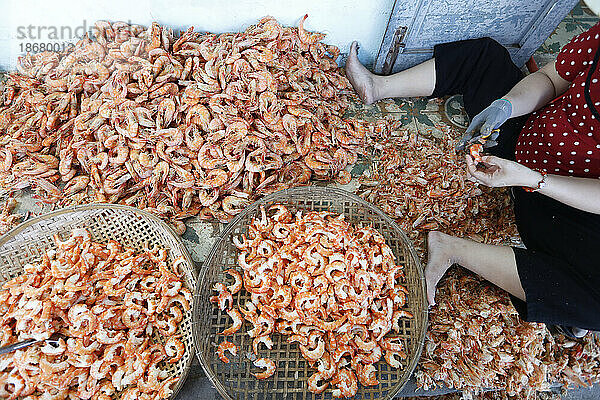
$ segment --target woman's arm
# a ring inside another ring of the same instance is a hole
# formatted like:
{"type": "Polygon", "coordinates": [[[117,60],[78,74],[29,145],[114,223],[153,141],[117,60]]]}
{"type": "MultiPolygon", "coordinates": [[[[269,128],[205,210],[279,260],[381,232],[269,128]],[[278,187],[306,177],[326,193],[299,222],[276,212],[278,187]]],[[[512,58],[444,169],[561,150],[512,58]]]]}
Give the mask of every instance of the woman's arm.
{"type": "Polygon", "coordinates": [[[600,179],[562,176],[558,175],[548,175],[545,179],[546,185],[538,192],[561,202],[581,210],[596,214],[600,214],[600,179]]]}
{"type": "Polygon", "coordinates": [[[539,109],[567,90],[571,83],[559,76],[555,66],[557,62],[550,62],[536,72],[525,77],[514,86],[506,96],[493,102],[485,109],[474,117],[468,127],[465,134],[459,143],[456,149],[464,149],[466,143],[479,133],[489,135],[495,129],[499,127],[510,118],[524,115],[539,109]]]}
{"type": "MultiPolygon", "coordinates": [[[[542,174],[515,162],[493,156],[485,156],[481,158],[488,169],[483,170],[478,169],[472,157],[467,155],[467,175],[478,182],[491,187],[520,186],[535,188],[542,179],[542,174]]],[[[555,175],[547,175],[545,179],[546,185],[538,192],[575,208],[595,214],[600,214],[600,179],[590,178],[570,177],[555,175]]]]}
{"type": "Polygon", "coordinates": [[[517,83],[503,98],[510,101],[512,105],[512,112],[511,117],[521,116],[537,110],[547,104],[555,98],[563,94],[570,86],[570,82],[559,76],[555,66],[555,61],[546,64],[545,66],[534,73],[527,76],[517,83]]]}

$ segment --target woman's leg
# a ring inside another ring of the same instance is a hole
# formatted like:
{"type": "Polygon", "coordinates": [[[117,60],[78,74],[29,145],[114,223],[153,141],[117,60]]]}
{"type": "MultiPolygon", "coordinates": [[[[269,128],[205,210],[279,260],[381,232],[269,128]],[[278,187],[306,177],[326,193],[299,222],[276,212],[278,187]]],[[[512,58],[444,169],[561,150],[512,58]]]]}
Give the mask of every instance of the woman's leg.
{"type": "MultiPolygon", "coordinates": [[[[513,303],[522,318],[527,321],[576,327],[571,333],[578,337],[586,333],[585,329],[600,330],[600,318],[596,312],[600,307],[600,295],[598,287],[598,275],[593,261],[588,261],[587,266],[576,265],[546,253],[526,249],[487,245],[454,237],[438,232],[430,232],[428,239],[429,260],[425,272],[428,300],[431,305],[435,304],[436,285],[451,265],[458,264],[476,273],[514,296],[513,303]]],[[[581,256],[586,257],[589,251],[581,256]]]]}
{"type": "Polygon", "coordinates": [[[431,306],[435,303],[435,290],[439,281],[452,264],[458,264],[470,270],[520,299],[525,301],[525,294],[519,278],[513,248],[506,246],[496,246],[483,244],[447,235],[440,232],[430,232],[428,236],[428,262],[425,272],[428,299],[431,306]]]}
{"type": "Polygon", "coordinates": [[[346,75],[364,103],[370,104],[386,98],[401,97],[415,97],[430,96],[433,92],[435,88],[436,77],[435,66],[435,60],[431,59],[421,64],[395,74],[388,76],[382,76],[376,75],[367,70],[359,61],[357,55],[358,45],[356,41],[351,44],[350,52],[345,67],[346,75]]]}
{"type": "MultiPolygon", "coordinates": [[[[507,50],[495,40],[488,38],[481,38],[462,41],[439,44],[434,47],[434,57],[426,62],[389,76],[380,76],[373,74],[361,65],[357,57],[357,44],[353,42],[346,66],[346,73],[353,86],[363,101],[369,104],[384,98],[422,96],[441,97],[447,95],[462,94],[466,113],[472,118],[489,105],[492,101],[505,95],[524,76],[519,68],[513,63],[507,50]]],[[[502,127],[497,145],[489,149],[489,153],[499,157],[514,160],[514,149],[520,132],[528,116],[509,119],[502,127]]]]}
{"type": "Polygon", "coordinates": [[[381,76],[373,74],[364,67],[357,58],[358,44],[353,41],[345,67],[347,76],[363,101],[368,104],[385,98],[426,96],[439,97],[447,95],[459,94],[463,95],[466,110],[471,118],[489,105],[492,101],[505,95],[523,76],[521,70],[513,63],[507,50],[495,40],[488,38],[482,38],[439,44],[434,47],[434,57],[423,63],[389,76],[381,76]]]}

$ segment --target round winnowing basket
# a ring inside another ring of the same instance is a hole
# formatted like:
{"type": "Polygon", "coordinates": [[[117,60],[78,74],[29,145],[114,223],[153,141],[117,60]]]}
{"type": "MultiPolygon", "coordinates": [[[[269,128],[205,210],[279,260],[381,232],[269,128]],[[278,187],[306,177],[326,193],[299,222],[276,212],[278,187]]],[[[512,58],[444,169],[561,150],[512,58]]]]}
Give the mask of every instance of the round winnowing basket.
{"type": "MultiPolygon", "coordinates": [[[[230,317],[209,301],[214,283],[225,281],[224,270],[231,268],[240,269],[237,264],[238,249],[232,244],[232,239],[246,232],[252,218],[260,215],[260,207],[275,204],[285,204],[291,211],[304,210],[328,211],[345,214],[346,221],[356,226],[371,226],[382,234],[396,257],[396,263],[403,266],[406,277],[404,284],[409,291],[406,309],[414,315],[414,319],[403,319],[399,336],[402,338],[408,358],[400,369],[392,369],[382,360],[376,364],[379,386],[364,387],[360,385],[355,399],[391,399],[400,391],[411,375],[419,359],[424,341],[427,322],[427,305],[424,275],[420,262],[408,239],[395,223],[380,210],[355,195],[339,189],[319,187],[303,187],[276,192],[252,204],[230,222],[218,238],[200,272],[194,301],[197,312],[194,316],[194,330],[196,350],[201,365],[209,378],[221,395],[227,399],[285,399],[289,400],[332,399],[330,388],[318,396],[307,391],[307,379],[316,371],[309,367],[300,352],[297,343],[288,343],[282,335],[273,334],[273,350],[261,349],[258,356],[273,359],[277,368],[275,374],[266,380],[258,380],[251,374],[258,371],[248,356],[252,353],[252,340],[245,334],[247,323],[234,335],[226,338],[238,346],[238,356],[229,356],[230,364],[222,363],[215,353],[216,345],[225,338],[216,333],[231,325],[230,317]]],[[[244,289],[234,295],[234,304],[242,305],[251,297],[244,289]]]]}
{"type": "MultiPolygon", "coordinates": [[[[196,274],[193,262],[183,243],[172,230],[163,221],[148,213],[128,206],[99,204],[94,204],[67,208],[40,216],[27,221],[10,231],[0,239],[0,288],[4,282],[21,274],[25,264],[39,262],[43,252],[54,247],[53,236],[56,232],[64,238],[68,236],[73,228],[86,228],[92,233],[92,240],[106,244],[110,239],[143,252],[143,244],[157,245],[168,250],[168,261],[172,262],[177,258],[183,256],[188,262],[180,264],[184,286],[193,292],[196,285],[196,274]]],[[[168,374],[168,378],[178,375],[179,379],[170,398],[173,400],[183,385],[193,360],[193,347],[192,317],[194,309],[193,304],[191,309],[185,313],[177,331],[186,347],[185,355],[181,360],[173,364],[163,363],[159,364],[168,374]]],[[[155,340],[165,344],[167,339],[156,333],[155,340]]]]}

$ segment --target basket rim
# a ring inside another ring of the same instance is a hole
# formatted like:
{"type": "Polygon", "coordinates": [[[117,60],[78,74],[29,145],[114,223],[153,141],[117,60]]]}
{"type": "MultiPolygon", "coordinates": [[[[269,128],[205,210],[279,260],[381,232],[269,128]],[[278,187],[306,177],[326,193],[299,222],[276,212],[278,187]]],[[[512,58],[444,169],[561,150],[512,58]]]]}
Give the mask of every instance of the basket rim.
{"type": "MultiPolygon", "coordinates": [[[[27,220],[16,226],[0,237],[0,248],[19,234],[37,223],[63,215],[79,211],[94,210],[112,210],[129,211],[151,220],[156,223],[171,236],[178,249],[189,264],[194,278],[197,282],[198,274],[195,264],[182,240],[171,227],[158,217],[146,211],[133,207],[125,205],[104,203],[94,203],[90,204],[64,207],[53,211],[48,212],[27,220]]],[[[175,399],[183,387],[187,378],[196,354],[196,347],[194,331],[194,325],[195,309],[193,300],[191,306],[192,319],[191,323],[192,331],[191,339],[194,350],[194,354],[188,360],[173,392],[169,399],[175,399]]]]}
{"type": "Polygon", "coordinates": [[[137,213],[158,223],[172,235],[177,239],[176,241],[182,245],[187,255],[189,255],[185,246],[175,231],[162,220],[156,216],[146,211],[127,205],[104,203],[90,203],[92,204],[79,205],[63,207],[56,210],[50,211],[26,220],[10,230],[0,237],[0,246],[4,245],[8,240],[13,238],[17,234],[34,224],[54,217],[72,212],[89,210],[114,209],[137,213]]]}
{"type": "MultiPolygon", "coordinates": [[[[428,305],[426,293],[426,285],[423,267],[411,241],[395,221],[386,214],[378,207],[352,193],[342,189],[334,187],[318,186],[311,185],[284,189],[270,194],[256,201],[245,208],[230,221],[218,236],[209,253],[198,272],[198,278],[193,302],[199,301],[199,291],[206,274],[209,264],[215,256],[219,246],[232,231],[237,224],[248,214],[259,209],[260,206],[277,199],[284,195],[310,192],[318,194],[324,197],[334,194],[340,195],[365,207],[376,213],[386,223],[390,225],[401,238],[411,245],[406,248],[408,254],[413,260],[419,274],[423,301],[421,314],[425,324],[417,331],[419,339],[416,355],[407,367],[409,371],[408,379],[396,389],[389,392],[388,398],[393,399],[406,385],[412,375],[421,357],[426,337],[426,332],[428,324],[428,305]]],[[[194,313],[192,323],[196,355],[205,374],[223,398],[229,400],[234,400],[222,383],[217,379],[204,355],[200,350],[199,345],[198,330],[194,328],[200,323],[200,316],[194,313]]]]}

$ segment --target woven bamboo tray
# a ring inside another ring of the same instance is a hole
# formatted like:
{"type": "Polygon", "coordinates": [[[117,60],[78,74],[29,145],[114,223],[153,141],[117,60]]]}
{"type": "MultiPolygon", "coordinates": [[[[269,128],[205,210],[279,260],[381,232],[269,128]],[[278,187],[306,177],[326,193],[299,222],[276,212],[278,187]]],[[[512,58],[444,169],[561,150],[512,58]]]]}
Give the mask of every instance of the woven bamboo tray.
{"type": "MultiPolygon", "coordinates": [[[[148,213],[132,207],[119,205],[93,204],[66,208],[31,219],[16,227],[0,238],[0,288],[4,282],[21,274],[24,264],[38,262],[45,251],[54,247],[53,234],[57,233],[64,237],[68,236],[73,228],[84,227],[90,231],[95,242],[106,243],[112,239],[142,252],[144,243],[168,249],[168,261],[172,262],[182,255],[188,262],[180,265],[183,273],[184,285],[193,292],[196,285],[196,274],[193,262],[181,240],[163,221],[148,213]]],[[[193,347],[192,317],[194,306],[185,314],[178,330],[186,349],[184,357],[178,363],[161,365],[168,373],[168,377],[176,376],[180,377],[170,399],[174,399],[182,387],[193,360],[193,347]]],[[[167,340],[156,333],[155,339],[164,344],[167,340]]]]}
{"type": "MultiPolygon", "coordinates": [[[[424,341],[427,322],[427,305],[424,275],[420,262],[408,239],[395,223],[380,210],[355,195],[339,189],[319,187],[303,187],[276,192],[254,203],[233,219],[218,238],[200,272],[194,300],[195,305],[194,324],[195,346],[200,363],[208,377],[221,395],[226,399],[244,400],[249,399],[286,399],[290,400],[331,399],[332,395],[330,388],[318,396],[307,391],[307,380],[314,372],[303,358],[296,343],[289,344],[280,334],[272,334],[273,350],[262,349],[259,354],[275,361],[277,369],[273,376],[262,381],[250,375],[257,370],[247,356],[252,354],[252,340],[246,334],[247,323],[234,336],[226,338],[238,346],[238,356],[229,356],[230,364],[222,363],[215,354],[216,346],[224,337],[216,334],[231,325],[231,321],[226,313],[222,312],[209,301],[214,283],[225,281],[223,271],[230,268],[237,268],[237,251],[231,240],[245,232],[252,217],[260,215],[260,205],[285,204],[291,211],[302,210],[330,211],[344,214],[347,221],[357,226],[371,225],[381,233],[394,253],[398,264],[404,266],[406,278],[405,285],[410,292],[406,309],[414,315],[414,319],[403,319],[400,334],[409,357],[403,369],[391,369],[383,360],[375,364],[380,385],[365,388],[360,385],[355,399],[392,399],[402,388],[410,377],[419,359],[424,341]]],[[[247,291],[243,290],[234,295],[234,303],[243,305],[250,297],[247,291]]]]}

